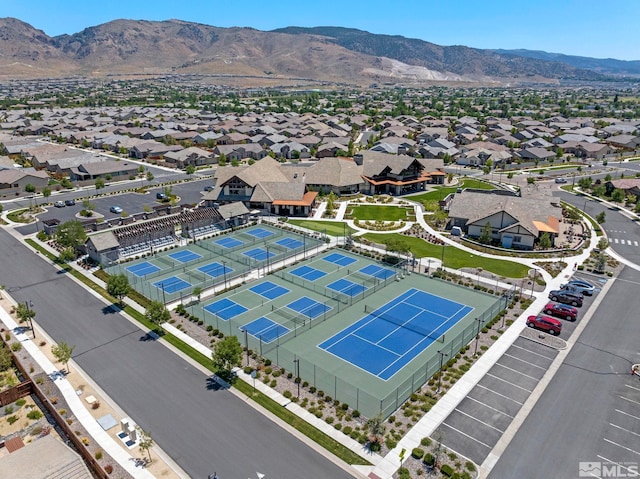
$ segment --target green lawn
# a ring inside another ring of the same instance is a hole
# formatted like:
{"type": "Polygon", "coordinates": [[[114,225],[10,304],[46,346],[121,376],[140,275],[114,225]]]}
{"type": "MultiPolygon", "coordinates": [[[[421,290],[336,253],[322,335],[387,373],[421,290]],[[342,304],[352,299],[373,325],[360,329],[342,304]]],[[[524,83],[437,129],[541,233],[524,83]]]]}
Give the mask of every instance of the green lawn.
{"type": "Polygon", "coordinates": [[[325,233],[330,236],[335,236],[340,237],[344,236],[346,230],[347,235],[354,233],[356,231],[344,223],[337,221],[325,221],[303,220],[288,219],[288,223],[301,227],[315,231],[325,233]]]}
{"type": "MultiPolygon", "coordinates": [[[[481,268],[492,273],[509,278],[522,278],[527,276],[530,267],[511,261],[486,258],[473,254],[451,246],[444,246],[444,259],[445,267],[456,269],[465,268],[481,268]]],[[[419,238],[412,237],[396,234],[385,234],[367,233],[361,237],[371,241],[382,244],[387,240],[392,238],[409,245],[411,252],[418,258],[429,257],[440,259],[442,255],[442,246],[431,244],[419,238]]]]}
{"type": "Polygon", "coordinates": [[[417,195],[413,195],[407,198],[416,201],[421,202],[425,201],[442,200],[448,195],[457,191],[457,188],[470,188],[490,190],[497,189],[492,185],[484,181],[473,179],[464,179],[459,186],[451,187],[438,187],[434,190],[429,192],[417,195]]]}
{"type": "Polygon", "coordinates": [[[407,221],[408,209],[404,207],[371,205],[370,205],[357,205],[349,207],[351,211],[350,217],[360,220],[399,221],[407,221]]]}

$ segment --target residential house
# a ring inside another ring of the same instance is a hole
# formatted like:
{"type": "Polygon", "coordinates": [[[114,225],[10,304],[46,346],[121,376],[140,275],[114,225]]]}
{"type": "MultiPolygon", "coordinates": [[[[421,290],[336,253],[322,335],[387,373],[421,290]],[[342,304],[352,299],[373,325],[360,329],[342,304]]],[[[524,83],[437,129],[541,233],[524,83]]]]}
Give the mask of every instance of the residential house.
{"type": "Polygon", "coordinates": [[[354,156],[355,163],[363,166],[362,176],[365,181],[361,192],[368,194],[384,194],[401,195],[411,192],[424,190],[427,184],[435,183],[442,184],[445,178],[444,165],[441,160],[430,160],[426,163],[433,169],[428,172],[421,160],[405,155],[392,155],[368,150],[364,150],[354,156]]]}
{"type": "Polygon", "coordinates": [[[37,171],[29,169],[4,169],[0,171],[0,195],[3,196],[24,192],[27,185],[33,185],[39,192],[48,185],[49,177],[45,171],[37,171]]]}
{"type": "Polygon", "coordinates": [[[624,190],[625,196],[636,196],[636,203],[640,197],[640,178],[629,178],[627,179],[620,179],[609,181],[605,183],[606,194],[609,195],[616,189],[624,190]]]}
{"type": "Polygon", "coordinates": [[[559,232],[559,223],[562,216],[562,209],[553,197],[539,194],[527,195],[522,197],[477,190],[456,193],[448,205],[449,221],[449,228],[455,226],[459,227],[469,236],[473,238],[480,238],[488,223],[490,226],[492,239],[503,247],[508,248],[531,250],[543,233],[548,233],[553,243],[559,232]]]}
{"type": "Polygon", "coordinates": [[[183,170],[187,165],[198,166],[213,164],[215,160],[212,153],[197,147],[191,147],[173,152],[169,152],[163,156],[166,164],[183,170]]]}

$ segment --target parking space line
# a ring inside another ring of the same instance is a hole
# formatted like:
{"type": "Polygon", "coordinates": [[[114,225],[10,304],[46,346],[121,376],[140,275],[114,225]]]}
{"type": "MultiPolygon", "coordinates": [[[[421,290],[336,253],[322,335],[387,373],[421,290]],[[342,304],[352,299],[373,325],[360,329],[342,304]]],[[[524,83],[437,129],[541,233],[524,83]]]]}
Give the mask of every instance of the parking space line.
{"type": "Polygon", "coordinates": [[[502,414],[510,418],[514,417],[498,409],[493,407],[474,398],[467,395],[467,399],[469,399],[485,407],[502,414]]]}
{"type": "Polygon", "coordinates": [[[455,431],[464,436],[469,438],[478,443],[488,448],[489,450],[493,446],[490,446],[479,440],[455,428],[444,422],[441,424],[455,431]]]}
{"type": "Polygon", "coordinates": [[[506,353],[502,356],[506,356],[522,362],[526,364],[545,371],[547,370],[547,367],[544,367],[533,364],[527,361],[512,355],[506,353]]]}
{"type": "Polygon", "coordinates": [[[606,438],[603,438],[603,440],[609,443],[619,447],[623,449],[633,453],[639,456],[640,456],[640,452],[634,450],[615,442],[610,440],[606,438]]]}
{"type": "Polygon", "coordinates": [[[613,423],[609,423],[610,425],[611,426],[612,426],[619,429],[634,435],[640,437],[640,434],[617,425],[613,423]]]}
{"type": "Polygon", "coordinates": [[[636,416],[621,410],[617,409],[614,411],[624,415],[631,417],[635,419],[640,420],[640,417],[636,416]]]}
{"type": "Polygon", "coordinates": [[[623,396],[618,396],[622,399],[638,405],[640,405],[640,402],[627,398],[623,396]]]}
{"type": "Polygon", "coordinates": [[[543,358],[548,360],[548,361],[552,362],[554,358],[550,358],[547,356],[540,354],[536,352],[520,346],[514,344],[510,347],[513,347],[521,349],[527,352],[543,358]]]}
{"type": "Polygon", "coordinates": [[[637,475],[638,471],[625,466],[621,463],[612,460],[600,455],[597,455],[598,458],[603,460],[604,461],[612,464],[616,464],[619,467],[629,472],[628,478],[629,477],[637,477],[637,475]]]}
{"type": "Polygon", "coordinates": [[[475,387],[479,387],[484,389],[492,393],[516,403],[517,404],[522,405],[523,403],[516,400],[512,398],[505,395],[501,394],[486,387],[482,385],[479,384],[475,387]]]}
{"type": "Polygon", "coordinates": [[[521,376],[527,377],[536,381],[536,382],[539,381],[539,378],[534,377],[521,372],[517,370],[504,365],[499,362],[497,362],[494,364],[502,367],[506,369],[514,372],[520,375],[521,376]]]}
{"type": "Polygon", "coordinates": [[[635,387],[627,384],[625,384],[625,387],[627,387],[634,390],[639,391],[640,391],[640,388],[635,387]]]}
{"type": "Polygon", "coordinates": [[[457,408],[454,408],[454,411],[456,411],[461,414],[468,417],[473,420],[483,425],[493,429],[498,432],[503,433],[504,433],[504,431],[493,426],[492,425],[480,420],[473,416],[457,408]]]}
{"type": "Polygon", "coordinates": [[[532,391],[510,382],[495,375],[488,373],[487,372],[487,376],[492,377],[506,383],[510,385],[518,388],[528,392],[529,393],[533,392],[532,391]]]}

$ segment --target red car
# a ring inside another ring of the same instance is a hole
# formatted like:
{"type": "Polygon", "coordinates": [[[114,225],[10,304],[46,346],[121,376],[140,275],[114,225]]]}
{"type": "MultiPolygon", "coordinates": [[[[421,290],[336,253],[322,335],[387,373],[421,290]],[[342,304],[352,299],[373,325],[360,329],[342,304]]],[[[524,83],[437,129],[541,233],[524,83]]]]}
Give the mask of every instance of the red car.
{"type": "Polygon", "coordinates": [[[571,321],[576,321],[578,312],[577,308],[568,305],[553,303],[550,302],[545,306],[543,310],[545,314],[551,315],[565,319],[571,321]]]}
{"type": "Polygon", "coordinates": [[[528,327],[540,329],[546,331],[552,335],[559,335],[562,329],[562,324],[559,320],[543,315],[533,315],[528,317],[527,324],[528,327]]]}

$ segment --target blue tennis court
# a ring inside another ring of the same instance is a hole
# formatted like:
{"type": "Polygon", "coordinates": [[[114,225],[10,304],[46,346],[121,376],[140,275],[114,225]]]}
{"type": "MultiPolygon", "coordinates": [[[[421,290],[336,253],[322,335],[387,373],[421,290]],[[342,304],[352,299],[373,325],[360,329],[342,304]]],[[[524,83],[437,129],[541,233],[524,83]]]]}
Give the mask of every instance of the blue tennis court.
{"type": "Polygon", "coordinates": [[[275,243],[288,249],[296,249],[301,247],[305,244],[303,242],[297,239],[292,238],[288,237],[289,238],[284,238],[277,241],[275,243]]]}
{"type": "Polygon", "coordinates": [[[265,317],[261,317],[239,328],[243,331],[246,331],[253,336],[260,339],[263,343],[269,343],[286,334],[291,330],[265,317]]]}
{"type": "Polygon", "coordinates": [[[138,277],[143,277],[149,274],[151,274],[161,270],[158,266],[148,262],[143,262],[136,265],[131,266],[126,268],[126,270],[138,277]]]}
{"type": "Polygon", "coordinates": [[[197,267],[198,271],[202,272],[212,277],[216,278],[225,274],[226,273],[230,273],[234,271],[233,269],[219,263],[215,262],[203,266],[198,268],[197,267]]]}
{"type": "Polygon", "coordinates": [[[395,275],[395,271],[386,268],[371,264],[359,270],[360,273],[374,277],[380,279],[386,280],[386,279],[395,275]]]}
{"type": "Polygon", "coordinates": [[[155,287],[163,290],[167,293],[172,293],[186,289],[190,288],[192,285],[186,281],[183,280],[175,276],[173,276],[160,281],[154,282],[153,285],[155,287]]]}
{"type": "Polygon", "coordinates": [[[242,254],[251,258],[258,261],[266,260],[268,258],[275,256],[275,254],[267,251],[262,248],[255,248],[253,249],[242,253],[242,254]]]}
{"type": "Polygon", "coordinates": [[[340,266],[347,266],[357,261],[356,259],[343,255],[339,253],[333,253],[321,259],[325,261],[330,262],[336,264],[340,266]]]}
{"type": "Polygon", "coordinates": [[[340,279],[336,281],[327,285],[327,287],[333,290],[344,294],[350,296],[354,296],[359,294],[368,289],[364,285],[358,284],[346,279],[340,279]]]}
{"type": "Polygon", "coordinates": [[[169,254],[168,256],[182,263],[189,262],[201,258],[202,256],[196,253],[189,250],[181,250],[183,251],[178,251],[174,253],[169,254]]]}
{"type": "Polygon", "coordinates": [[[234,248],[240,246],[244,244],[245,243],[235,238],[229,237],[225,237],[212,242],[222,247],[227,249],[234,248]]]}
{"type": "Polygon", "coordinates": [[[250,292],[251,291],[270,300],[275,299],[289,292],[290,290],[274,283],[268,281],[249,288],[250,292]]]}
{"type": "Polygon", "coordinates": [[[242,231],[245,233],[260,239],[266,238],[275,234],[274,232],[261,228],[256,228],[246,231],[242,231]]]}
{"type": "Polygon", "coordinates": [[[309,281],[315,281],[320,278],[321,278],[327,274],[326,272],[305,265],[295,269],[295,270],[290,271],[290,274],[297,276],[309,281]]]}
{"type": "Polygon", "coordinates": [[[204,307],[205,310],[213,314],[226,321],[246,312],[249,309],[227,298],[222,299],[214,302],[204,307]]]}
{"type": "Polygon", "coordinates": [[[304,296],[287,305],[288,308],[293,310],[305,316],[310,319],[314,319],[331,310],[332,309],[329,305],[324,304],[305,296],[304,296]]]}
{"type": "Polygon", "coordinates": [[[434,342],[440,340],[445,333],[472,311],[472,307],[416,289],[411,289],[379,308],[371,312],[352,325],[320,344],[320,348],[384,380],[388,380],[434,342]]]}

